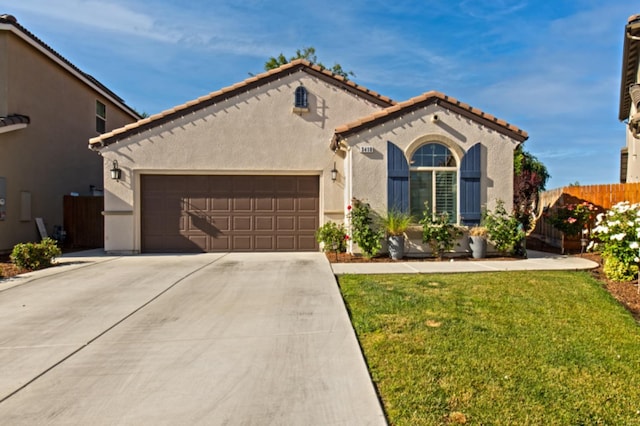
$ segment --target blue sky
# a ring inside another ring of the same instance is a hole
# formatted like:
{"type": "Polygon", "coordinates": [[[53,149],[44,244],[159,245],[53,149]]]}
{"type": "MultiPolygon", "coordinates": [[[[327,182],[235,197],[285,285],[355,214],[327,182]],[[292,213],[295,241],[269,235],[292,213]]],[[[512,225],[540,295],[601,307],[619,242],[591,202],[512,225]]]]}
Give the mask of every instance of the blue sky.
{"type": "Polygon", "coordinates": [[[329,66],[336,62],[356,74],[353,81],[400,102],[430,90],[440,91],[516,125],[530,133],[525,148],[544,162],[551,175],[548,189],[576,182],[581,184],[614,183],[619,181],[619,152],[625,141],[625,125],[617,120],[624,25],[630,15],[640,12],[627,1],[563,0],[393,0],[280,0],[276,1],[160,0],[22,0],[3,4],[0,13],[14,14],[20,23],[84,71],[93,75],[137,110],[153,114],[248,78],[249,73],[260,73],[267,58],[281,52],[290,57],[300,47],[315,46],[319,60],[329,66]]]}

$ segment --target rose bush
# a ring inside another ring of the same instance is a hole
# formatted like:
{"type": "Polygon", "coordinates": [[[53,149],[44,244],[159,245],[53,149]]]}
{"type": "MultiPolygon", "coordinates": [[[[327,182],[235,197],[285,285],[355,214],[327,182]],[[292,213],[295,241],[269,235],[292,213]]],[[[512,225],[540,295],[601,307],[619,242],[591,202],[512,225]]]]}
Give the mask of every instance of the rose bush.
{"type": "Polygon", "coordinates": [[[570,204],[557,208],[555,212],[547,215],[547,221],[554,227],[568,236],[576,236],[580,234],[583,229],[590,229],[592,224],[598,213],[598,207],[586,201],[578,204],[570,204]]]}
{"type": "Polygon", "coordinates": [[[374,214],[371,210],[370,205],[359,200],[353,198],[352,205],[348,206],[348,215],[351,227],[351,233],[353,240],[360,248],[365,256],[369,258],[376,256],[382,248],[382,239],[384,235],[384,231],[380,229],[375,225],[374,214]]]}
{"type": "Polygon", "coordinates": [[[596,225],[591,232],[595,239],[589,243],[588,249],[600,252],[603,259],[604,269],[607,278],[617,281],[630,281],[635,279],[638,273],[638,267],[640,244],[640,203],[632,204],[625,201],[615,205],[605,213],[598,214],[596,218],[596,225]]]}

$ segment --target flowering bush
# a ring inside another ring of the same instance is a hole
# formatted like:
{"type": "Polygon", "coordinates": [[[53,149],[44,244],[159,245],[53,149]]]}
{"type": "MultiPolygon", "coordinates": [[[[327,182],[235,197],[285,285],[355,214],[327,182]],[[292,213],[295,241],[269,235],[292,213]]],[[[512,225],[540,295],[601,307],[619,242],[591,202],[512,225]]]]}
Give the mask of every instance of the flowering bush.
{"type": "Polygon", "coordinates": [[[353,240],[360,248],[366,257],[373,257],[381,250],[382,246],[381,241],[384,235],[383,231],[375,228],[370,205],[354,199],[352,205],[348,206],[349,211],[348,216],[350,220],[353,240]]]}
{"type": "Polygon", "coordinates": [[[589,229],[595,218],[598,212],[598,208],[592,204],[587,202],[583,202],[579,204],[570,204],[558,208],[554,213],[547,216],[548,222],[554,227],[568,236],[576,236],[580,234],[583,229],[589,229]]]}
{"type": "Polygon", "coordinates": [[[503,200],[496,200],[496,207],[493,212],[489,211],[483,212],[483,222],[488,232],[489,241],[493,243],[498,251],[508,254],[527,256],[522,243],[526,236],[522,225],[514,215],[507,212],[503,200]]]}
{"type": "Polygon", "coordinates": [[[640,204],[631,204],[627,202],[622,202],[615,205],[605,213],[598,214],[596,218],[596,226],[592,231],[593,236],[598,240],[589,244],[588,249],[600,251],[604,264],[604,271],[608,278],[617,281],[629,281],[634,280],[638,272],[638,267],[640,244],[640,204]]]}
{"type": "Polygon", "coordinates": [[[438,214],[434,215],[425,201],[425,209],[423,212],[423,217],[419,222],[423,227],[423,234],[422,238],[423,242],[429,244],[432,253],[434,257],[441,258],[444,253],[453,249],[455,239],[462,235],[461,229],[451,222],[447,213],[438,214]]]}
{"type": "Polygon", "coordinates": [[[342,253],[346,251],[347,243],[349,237],[347,234],[343,224],[339,225],[333,222],[325,222],[316,232],[316,238],[318,242],[323,244],[322,250],[326,252],[331,251],[338,253],[342,253]]]}

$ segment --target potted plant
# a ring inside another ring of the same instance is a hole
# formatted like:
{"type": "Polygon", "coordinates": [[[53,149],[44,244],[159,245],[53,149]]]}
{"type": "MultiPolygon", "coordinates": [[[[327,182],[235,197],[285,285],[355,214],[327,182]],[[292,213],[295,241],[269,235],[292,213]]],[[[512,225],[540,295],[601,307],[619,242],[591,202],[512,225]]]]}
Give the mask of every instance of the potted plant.
{"type": "Polygon", "coordinates": [[[487,239],[488,231],[486,227],[482,226],[474,226],[469,229],[469,245],[472,253],[472,257],[477,259],[486,257],[487,245],[487,239]]]}
{"type": "Polygon", "coordinates": [[[404,234],[412,221],[412,217],[407,213],[395,209],[388,212],[386,217],[382,218],[382,223],[386,233],[388,245],[389,253],[393,260],[401,260],[404,256],[404,245],[405,239],[404,234]]]}
{"type": "Polygon", "coordinates": [[[455,244],[455,240],[463,235],[461,229],[449,219],[449,214],[445,213],[434,214],[429,208],[425,201],[425,209],[423,212],[423,217],[420,223],[423,227],[423,232],[422,239],[423,243],[429,244],[433,256],[442,261],[444,253],[452,250],[455,244]]]}

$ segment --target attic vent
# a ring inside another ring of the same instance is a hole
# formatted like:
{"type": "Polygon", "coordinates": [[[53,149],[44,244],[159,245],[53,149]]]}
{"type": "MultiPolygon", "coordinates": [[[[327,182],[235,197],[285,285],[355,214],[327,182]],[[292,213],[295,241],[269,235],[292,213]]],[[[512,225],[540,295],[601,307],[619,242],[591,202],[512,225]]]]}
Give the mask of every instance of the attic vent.
{"type": "Polygon", "coordinates": [[[301,114],[301,113],[309,111],[308,102],[308,93],[305,87],[301,84],[300,86],[296,88],[294,96],[294,105],[293,112],[301,114]]]}

